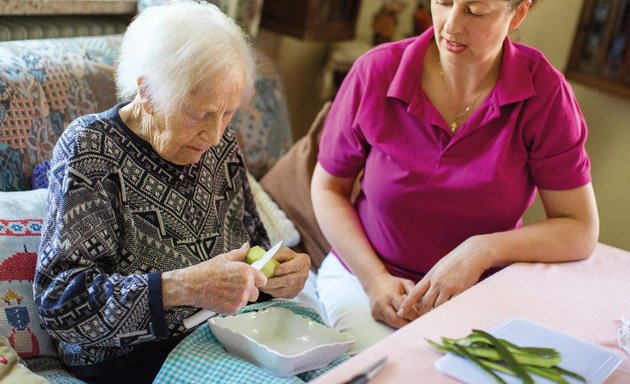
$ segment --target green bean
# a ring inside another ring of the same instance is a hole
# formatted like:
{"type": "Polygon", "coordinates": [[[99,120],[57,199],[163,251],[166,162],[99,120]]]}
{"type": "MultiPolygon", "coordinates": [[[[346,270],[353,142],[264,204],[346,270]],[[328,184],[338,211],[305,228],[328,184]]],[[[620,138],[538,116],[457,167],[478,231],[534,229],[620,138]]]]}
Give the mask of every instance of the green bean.
{"type": "Polygon", "coordinates": [[[562,368],[558,366],[553,367],[560,372],[560,373],[574,378],[584,383],[588,382],[587,381],[585,378],[580,375],[576,373],[562,368]]]}
{"type": "MultiPolygon", "coordinates": [[[[561,361],[560,356],[555,356],[547,358],[522,352],[514,351],[512,354],[514,358],[519,364],[526,365],[540,366],[547,368],[553,367],[561,361]]],[[[483,346],[485,347],[474,347],[467,349],[470,353],[476,356],[485,358],[494,361],[499,361],[504,360],[503,358],[495,348],[483,346]]]]}
{"type": "Polygon", "coordinates": [[[562,368],[557,365],[561,362],[560,352],[552,348],[522,347],[503,339],[498,339],[484,331],[474,330],[464,338],[456,339],[441,337],[442,344],[426,339],[433,348],[445,353],[449,352],[469,360],[493,377],[496,382],[501,383],[506,382],[494,372],[499,372],[520,378],[523,383],[533,383],[533,380],[529,374],[540,376],[560,384],[569,384],[564,376],[568,376],[586,383],[585,379],[578,374],[562,368]]]}
{"type": "Polygon", "coordinates": [[[450,345],[461,355],[476,364],[485,371],[489,374],[499,383],[503,384],[507,384],[502,378],[495,373],[489,368],[479,359],[467,351],[466,348],[457,344],[450,345]]]}
{"type": "Polygon", "coordinates": [[[507,365],[508,365],[519,378],[521,378],[524,384],[533,384],[533,380],[531,377],[515,359],[511,352],[498,340],[491,335],[483,331],[479,330],[473,330],[473,331],[486,337],[490,340],[507,365]]]}
{"type": "MultiPolygon", "coordinates": [[[[504,339],[498,339],[503,344],[513,353],[522,353],[528,355],[534,355],[547,358],[558,357],[561,355],[555,350],[550,348],[522,347],[518,346],[504,339]]],[[[492,342],[484,336],[476,333],[473,333],[465,338],[456,340],[448,339],[461,345],[466,346],[471,346],[475,347],[480,344],[492,347],[492,342]]],[[[546,362],[543,366],[550,366],[555,364],[548,365],[546,362]]]]}
{"type": "MultiPolygon", "coordinates": [[[[523,364],[546,367],[548,368],[557,365],[561,360],[559,353],[553,349],[545,348],[520,347],[511,343],[510,343],[503,339],[494,339],[501,344],[505,346],[519,364],[523,364]],[[535,353],[530,353],[527,349],[533,349],[535,353]]],[[[473,333],[476,342],[469,345],[474,347],[479,344],[486,345],[496,352],[496,358],[487,352],[489,357],[493,360],[502,360],[503,358],[499,353],[498,349],[494,347],[493,341],[485,335],[476,331],[478,333],[473,333]],[[479,341],[483,339],[483,344],[479,341]]],[[[481,347],[475,347],[476,350],[485,351],[481,347]]],[[[467,337],[462,340],[470,339],[470,337],[467,337]]]]}
{"type": "Polygon", "coordinates": [[[438,350],[442,352],[448,352],[448,349],[447,349],[438,343],[435,342],[429,339],[426,339],[425,337],[425,339],[433,348],[438,350]]]}
{"type": "Polygon", "coordinates": [[[528,366],[524,366],[524,369],[531,373],[548,379],[560,384],[569,384],[567,380],[563,378],[561,374],[559,374],[556,370],[552,368],[548,368],[528,366]]]}
{"type": "Polygon", "coordinates": [[[549,348],[527,347],[521,347],[510,342],[504,339],[499,339],[504,345],[510,349],[529,353],[534,354],[540,356],[560,356],[559,352],[554,349],[549,348]]]}

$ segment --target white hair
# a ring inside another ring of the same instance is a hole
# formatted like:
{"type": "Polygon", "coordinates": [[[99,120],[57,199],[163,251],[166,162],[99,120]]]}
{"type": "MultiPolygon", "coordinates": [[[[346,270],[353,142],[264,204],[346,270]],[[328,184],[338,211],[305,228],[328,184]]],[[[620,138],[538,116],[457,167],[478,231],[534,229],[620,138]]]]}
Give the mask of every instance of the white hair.
{"type": "Polygon", "coordinates": [[[138,78],[143,77],[143,85],[154,109],[171,112],[174,108],[180,108],[185,100],[196,85],[203,81],[223,80],[227,76],[235,74],[243,77],[243,100],[248,101],[253,97],[256,66],[255,54],[247,36],[237,24],[213,5],[202,1],[188,0],[174,0],[163,4],[148,8],[135,17],[124,35],[117,67],[116,80],[119,96],[122,100],[129,101],[135,97],[138,91],[138,78]]]}

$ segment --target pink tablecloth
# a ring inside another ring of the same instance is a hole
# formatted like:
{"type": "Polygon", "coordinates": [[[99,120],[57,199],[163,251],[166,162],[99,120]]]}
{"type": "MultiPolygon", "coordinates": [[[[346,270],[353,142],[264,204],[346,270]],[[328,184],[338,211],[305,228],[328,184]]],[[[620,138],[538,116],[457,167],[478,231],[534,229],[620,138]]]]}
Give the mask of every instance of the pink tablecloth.
{"type": "Polygon", "coordinates": [[[622,315],[630,319],[630,252],[599,244],[592,256],[584,261],[554,264],[515,264],[503,270],[410,324],[313,382],[318,383],[340,383],[381,357],[388,356],[388,362],[384,368],[370,383],[455,383],[456,381],[440,373],[434,366],[435,361],[442,355],[429,347],[424,338],[439,340],[439,336],[464,337],[472,328],[487,329],[511,317],[521,317],[594,343],[613,351],[625,359],[605,383],[630,383],[630,356],[618,347],[616,335],[621,324],[620,319],[622,315]]]}

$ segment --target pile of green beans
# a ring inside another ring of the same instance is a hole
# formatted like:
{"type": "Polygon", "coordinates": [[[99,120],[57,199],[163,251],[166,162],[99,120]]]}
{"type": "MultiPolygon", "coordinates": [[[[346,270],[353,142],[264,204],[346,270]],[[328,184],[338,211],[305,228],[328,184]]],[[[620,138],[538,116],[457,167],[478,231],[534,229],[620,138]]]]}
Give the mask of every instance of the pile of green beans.
{"type": "Polygon", "coordinates": [[[426,339],[428,343],[437,350],[444,352],[449,352],[467,359],[474,363],[495,379],[499,383],[507,383],[495,372],[500,372],[520,378],[524,384],[530,384],[535,383],[530,374],[541,376],[559,384],[569,384],[565,376],[571,377],[585,383],[587,382],[583,377],[573,372],[564,369],[558,366],[561,361],[560,353],[556,350],[551,348],[521,347],[502,339],[498,339],[486,332],[479,330],[473,330],[471,334],[463,338],[453,339],[442,337],[442,344],[426,339]]]}

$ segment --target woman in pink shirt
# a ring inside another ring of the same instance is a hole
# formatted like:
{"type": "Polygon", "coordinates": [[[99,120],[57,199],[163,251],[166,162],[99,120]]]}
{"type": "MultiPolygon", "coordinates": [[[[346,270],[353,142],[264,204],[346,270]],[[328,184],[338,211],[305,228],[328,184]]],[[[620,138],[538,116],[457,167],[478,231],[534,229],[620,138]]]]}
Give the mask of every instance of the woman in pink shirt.
{"type": "Polygon", "coordinates": [[[378,46],[361,57],[352,68],[337,95],[326,122],[312,184],[313,203],[318,221],[333,248],[318,272],[318,289],[332,325],[357,336],[357,352],[474,285],[487,271],[516,262],[556,262],[588,258],[597,241],[599,228],[596,204],[591,184],[589,160],[584,148],[588,130],[570,85],[538,50],[510,41],[507,33],[519,26],[536,0],[433,0],[431,5],[434,27],[417,37],[378,46]],[[548,219],[523,227],[520,218],[533,201],[538,190],[548,219]],[[361,192],[354,204],[349,200],[353,182],[362,170],[361,192]]]}

